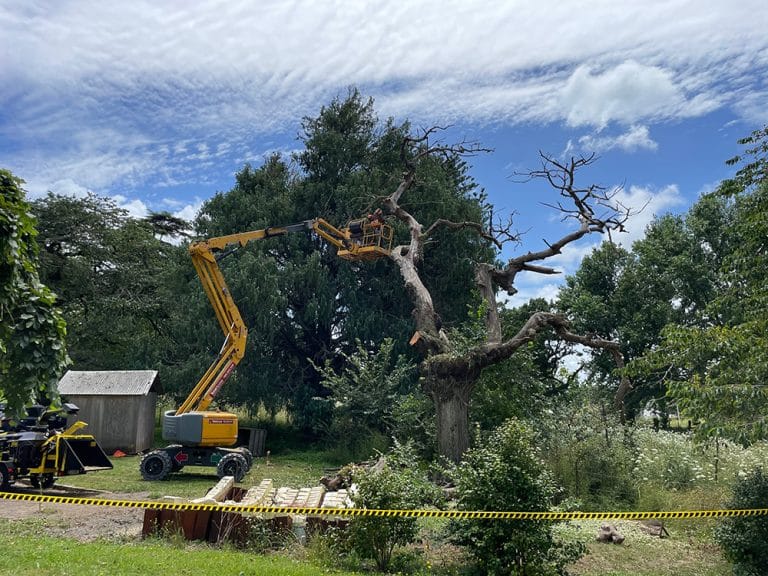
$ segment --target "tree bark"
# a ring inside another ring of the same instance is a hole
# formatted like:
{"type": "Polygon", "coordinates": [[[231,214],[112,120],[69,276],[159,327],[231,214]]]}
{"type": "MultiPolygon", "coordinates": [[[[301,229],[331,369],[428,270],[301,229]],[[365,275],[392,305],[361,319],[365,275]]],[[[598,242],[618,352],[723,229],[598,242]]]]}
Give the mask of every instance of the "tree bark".
{"type": "Polygon", "coordinates": [[[444,378],[437,381],[428,381],[425,385],[425,390],[431,397],[436,408],[438,453],[444,457],[455,463],[459,463],[463,455],[470,447],[469,405],[473,382],[447,382],[444,378]]]}

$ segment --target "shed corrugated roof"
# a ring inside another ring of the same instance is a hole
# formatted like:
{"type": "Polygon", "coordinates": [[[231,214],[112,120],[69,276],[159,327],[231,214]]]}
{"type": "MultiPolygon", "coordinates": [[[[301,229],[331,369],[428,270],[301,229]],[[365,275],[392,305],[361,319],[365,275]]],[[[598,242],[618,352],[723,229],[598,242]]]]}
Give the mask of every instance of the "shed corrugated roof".
{"type": "Polygon", "coordinates": [[[58,390],[61,395],[125,395],[134,396],[145,395],[152,391],[158,372],[153,370],[113,371],[75,371],[69,370],[58,383],[58,390]]]}

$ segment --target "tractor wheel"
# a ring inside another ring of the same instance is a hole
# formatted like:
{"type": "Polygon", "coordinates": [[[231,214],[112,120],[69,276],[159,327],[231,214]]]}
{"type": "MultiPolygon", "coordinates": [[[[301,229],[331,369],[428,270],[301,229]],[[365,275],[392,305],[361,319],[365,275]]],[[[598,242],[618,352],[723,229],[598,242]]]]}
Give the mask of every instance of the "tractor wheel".
{"type": "Polygon", "coordinates": [[[234,477],[235,482],[241,482],[247,471],[247,463],[245,457],[238,453],[228,453],[219,462],[217,466],[217,474],[219,478],[230,476],[234,477]]]}
{"type": "Polygon", "coordinates": [[[11,480],[10,475],[8,471],[4,465],[0,464],[0,490],[4,491],[9,489],[11,484],[11,480]]]}
{"type": "Polygon", "coordinates": [[[173,469],[171,458],[166,452],[159,450],[155,450],[145,455],[140,462],[140,468],[141,474],[144,480],[153,481],[166,479],[173,469]]]}
{"type": "Polygon", "coordinates": [[[36,489],[40,488],[45,489],[51,488],[55,482],[55,478],[54,474],[50,473],[46,473],[41,475],[35,474],[30,475],[29,480],[32,487],[36,489]]]}

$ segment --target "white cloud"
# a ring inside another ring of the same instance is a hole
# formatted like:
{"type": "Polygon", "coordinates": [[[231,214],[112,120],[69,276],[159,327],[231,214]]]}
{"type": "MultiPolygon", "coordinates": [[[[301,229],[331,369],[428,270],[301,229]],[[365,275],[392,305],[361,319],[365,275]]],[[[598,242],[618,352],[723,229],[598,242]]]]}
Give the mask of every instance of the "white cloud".
{"type": "Polygon", "coordinates": [[[746,92],[743,96],[735,102],[734,106],[740,115],[756,126],[762,126],[768,124],[768,91],[764,92],[746,92]]]}
{"type": "Polygon", "coordinates": [[[146,217],[150,212],[144,202],[138,199],[130,199],[120,195],[116,195],[111,198],[117,203],[117,205],[121,208],[127,211],[130,216],[138,219],[146,217]]]}
{"type": "Polygon", "coordinates": [[[200,200],[198,198],[194,204],[187,204],[177,211],[173,212],[173,216],[184,219],[189,222],[191,222],[195,219],[201,208],[203,202],[200,200]]]}
{"type": "Polygon", "coordinates": [[[591,134],[580,137],[579,143],[583,149],[598,153],[605,152],[615,148],[618,148],[626,152],[634,152],[638,150],[645,150],[654,151],[658,148],[658,144],[651,138],[649,130],[647,126],[637,125],[632,125],[627,131],[617,136],[611,136],[596,134],[591,134]]]}
{"type": "MultiPolygon", "coordinates": [[[[71,179],[67,178],[52,183],[49,188],[48,191],[61,196],[68,196],[76,198],[84,198],[92,191],[78,184],[71,179]]],[[[34,193],[30,195],[37,198],[43,194],[38,193],[34,193]]]]}
{"type": "Polygon", "coordinates": [[[613,240],[623,245],[629,249],[634,242],[644,237],[647,227],[656,216],[660,216],[677,207],[684,205],[685,201],[677,186],[673,184],[664,187],[658,190],[649,187],[635,186],[620,190],[616,195],[614,199],[623,205],[636,211],[642,210],[629,218],[625,225],[627,232],[614,235],[613,240]]]}
{"type": "Polygon", "coordinates": [[[629,124],[645,119],[671,118],[701,114],[712,109],[698,101],[689,102],[684,92],[675,80],[671,71],[661,67],[642,64],[632,60],[628,60],[616,66],[595,72],[590,65],[579,66],[568,79],[560,94],[560,103],[568,123],[573,126],[593,125],[602,128],[613,122],[629,124]]]}

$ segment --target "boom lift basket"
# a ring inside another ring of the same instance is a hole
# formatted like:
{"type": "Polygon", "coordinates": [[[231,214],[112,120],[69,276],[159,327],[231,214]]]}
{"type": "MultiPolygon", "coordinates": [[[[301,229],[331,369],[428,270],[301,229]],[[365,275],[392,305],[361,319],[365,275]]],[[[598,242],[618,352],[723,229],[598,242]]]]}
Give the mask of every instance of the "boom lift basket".
{"type": "Polygon", "coordinates": [[[361,261],[370,261],[389,256],[393,238],[393,230],[391,226],[380,222],[372,222],[367,219],[349,221],[347,226],[352,244],[349,249],[339,249],[337,254],[341,259],[361,261]]]}

